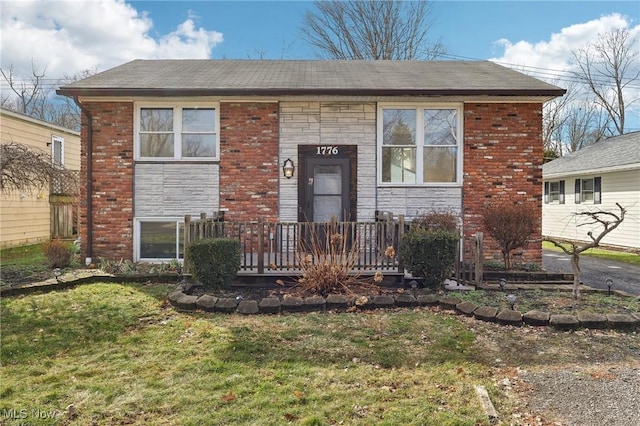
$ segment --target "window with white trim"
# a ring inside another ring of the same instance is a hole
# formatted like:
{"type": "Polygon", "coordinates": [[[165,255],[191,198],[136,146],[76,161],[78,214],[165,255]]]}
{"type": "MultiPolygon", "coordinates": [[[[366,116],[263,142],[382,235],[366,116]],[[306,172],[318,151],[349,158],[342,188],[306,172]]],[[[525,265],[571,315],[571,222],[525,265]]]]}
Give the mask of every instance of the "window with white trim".
{"type": "Polygon", "coordinates": [[[544,183],[544,202],[547,204],[565,204],[565,183],[564,179],[559,181],[548,181],[544,183]]]}
{"type": "Polygon", "coordinates": [[[64,167],[64,138],[59,136],[51,135],[51,153],[52,161],[53,165],[60,167],[64,167]]]}
{"type": "Polygon", "coordinates": [[[383,184],[419,185],[440,184],[455,184],[460,182],[461,168],[461,116],[459,107],[395,106],[382,106],[379,111],[378,128],[378,157],[379,181],[383,184]]]}
{"type": "Polygon", "coordinates": [[[141,218],[136,220],[137,254],[135,259],[143,261],[164,261],[184,258],[184,225],[183,220],[163,218],[141,218]]]}
{"type": "Polygon", "coordinates": [[[216,105],[196,105],[186,104],[177,106],[171,105],[139,105],[137,109],[136,130],[136,159],[149,160],[176,160],[219,159],[219,144],[218,137],[219,119],[216,105]]]}
{"type": "Polygon", "coordinates": [[[595,178],[575,179],[575,203],[578,204],[582,203],[591,204],[601,204],[601,177],[593,177],[595,178]]]}

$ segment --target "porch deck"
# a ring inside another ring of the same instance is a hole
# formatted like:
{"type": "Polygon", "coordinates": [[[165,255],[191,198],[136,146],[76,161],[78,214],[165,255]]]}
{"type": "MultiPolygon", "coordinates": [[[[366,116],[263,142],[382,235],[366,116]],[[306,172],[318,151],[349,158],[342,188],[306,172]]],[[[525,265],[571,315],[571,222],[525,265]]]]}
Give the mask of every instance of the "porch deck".
{"type": "MultiPolygon", "coordinates": [[[[238,239],[241,250],[241,265],[237,275],[244,277],[261,277],[302,276],[301,262],[323,262],[325,254],[323,247],[333,244],[332,237],[337,237],[342,246],[334,254],[340,262],[342,256],[352,256],[349,262],[351,273],[355,275],[370,276],[379,271],[389,277],[405,277],[405,268],[399,255],[403,236],[410,226],[401,215],[395,218],[390,214],[379,215],[375,221],[365,222],[267,222],[262,219],[256,221],[244,222],[225,221],[223,214],[209,219],[205,214],[201,214],[199,220],[192,220],[190,216],[185,216],[184,239],[184,248],[194,241],[207,238],[229,238],[238,239]]],[[[455,274],[459,282],[482,281],[481,274],[478,270],[482,242],[476,237],[462,239],[455,274]]]]}

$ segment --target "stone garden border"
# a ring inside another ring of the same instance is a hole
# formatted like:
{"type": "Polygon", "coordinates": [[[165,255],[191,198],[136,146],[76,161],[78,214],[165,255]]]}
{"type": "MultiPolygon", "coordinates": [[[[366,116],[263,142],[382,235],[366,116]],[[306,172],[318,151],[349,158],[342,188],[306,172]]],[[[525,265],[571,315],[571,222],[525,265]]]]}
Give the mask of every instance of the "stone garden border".
{"type": "Polygon", "coordinates": [[[410,294],[385,295],[350,297],[337,294],[330,294],[325,298],[320,296],[300,297],[294,296],[268,297],[257,300],[247,300],[238,298],[218,297],[206,294],[200,296],[187,294],[183,291],[183,287],[179,286],[176,290],[169,294],[168,299],[171,305],[181,311],[199,311],[225,313],[235,313],[244,315],[328,311],[360,311],[374,309],[406,308],[417,307],[438,307],[480,320],[504,325],[519,326],[525,325],[536,326],[549,326],[559,330],[575,330],[579,328],[602,329],[618,329],[625,330],[640,329],[640,313],[626,314],[591,314],[587,313],[575,315],[555,314],[533,310],[523,314],[515,310],[505,309],[501,310],[488,306],[477,306],[471,302],[463,301],[454,297],[439,297],[435,295],[419,295],[415,297],[410,294]]]}

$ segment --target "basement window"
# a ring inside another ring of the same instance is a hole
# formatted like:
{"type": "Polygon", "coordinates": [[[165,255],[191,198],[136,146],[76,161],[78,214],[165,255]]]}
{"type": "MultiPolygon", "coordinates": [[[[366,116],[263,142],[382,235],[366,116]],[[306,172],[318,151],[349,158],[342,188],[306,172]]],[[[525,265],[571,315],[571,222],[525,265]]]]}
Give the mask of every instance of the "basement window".
{"type": "Polygon", "coordinates": [[[136,260],[143,261],[157,261],[180,260],[184,258],[184,224],[182,220],[169,220],[166,218],[154,218],[150,219],[136,219],[136,260]]]}

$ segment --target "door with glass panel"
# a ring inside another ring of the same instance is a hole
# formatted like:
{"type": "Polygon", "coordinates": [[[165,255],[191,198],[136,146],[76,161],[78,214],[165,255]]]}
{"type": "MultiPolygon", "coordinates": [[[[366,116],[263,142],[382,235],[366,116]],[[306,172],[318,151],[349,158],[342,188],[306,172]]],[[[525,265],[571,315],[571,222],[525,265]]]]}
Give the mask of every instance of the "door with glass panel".
{"type": "Polygon", "coordinates": [[[332,220],[343,221],[350,221],[350,199],[349,195],[350,181],[350,158],[306,158],[306,167],[305,198],[303,207],[305,220],[309,222],[328,222],[332,220]]]}

